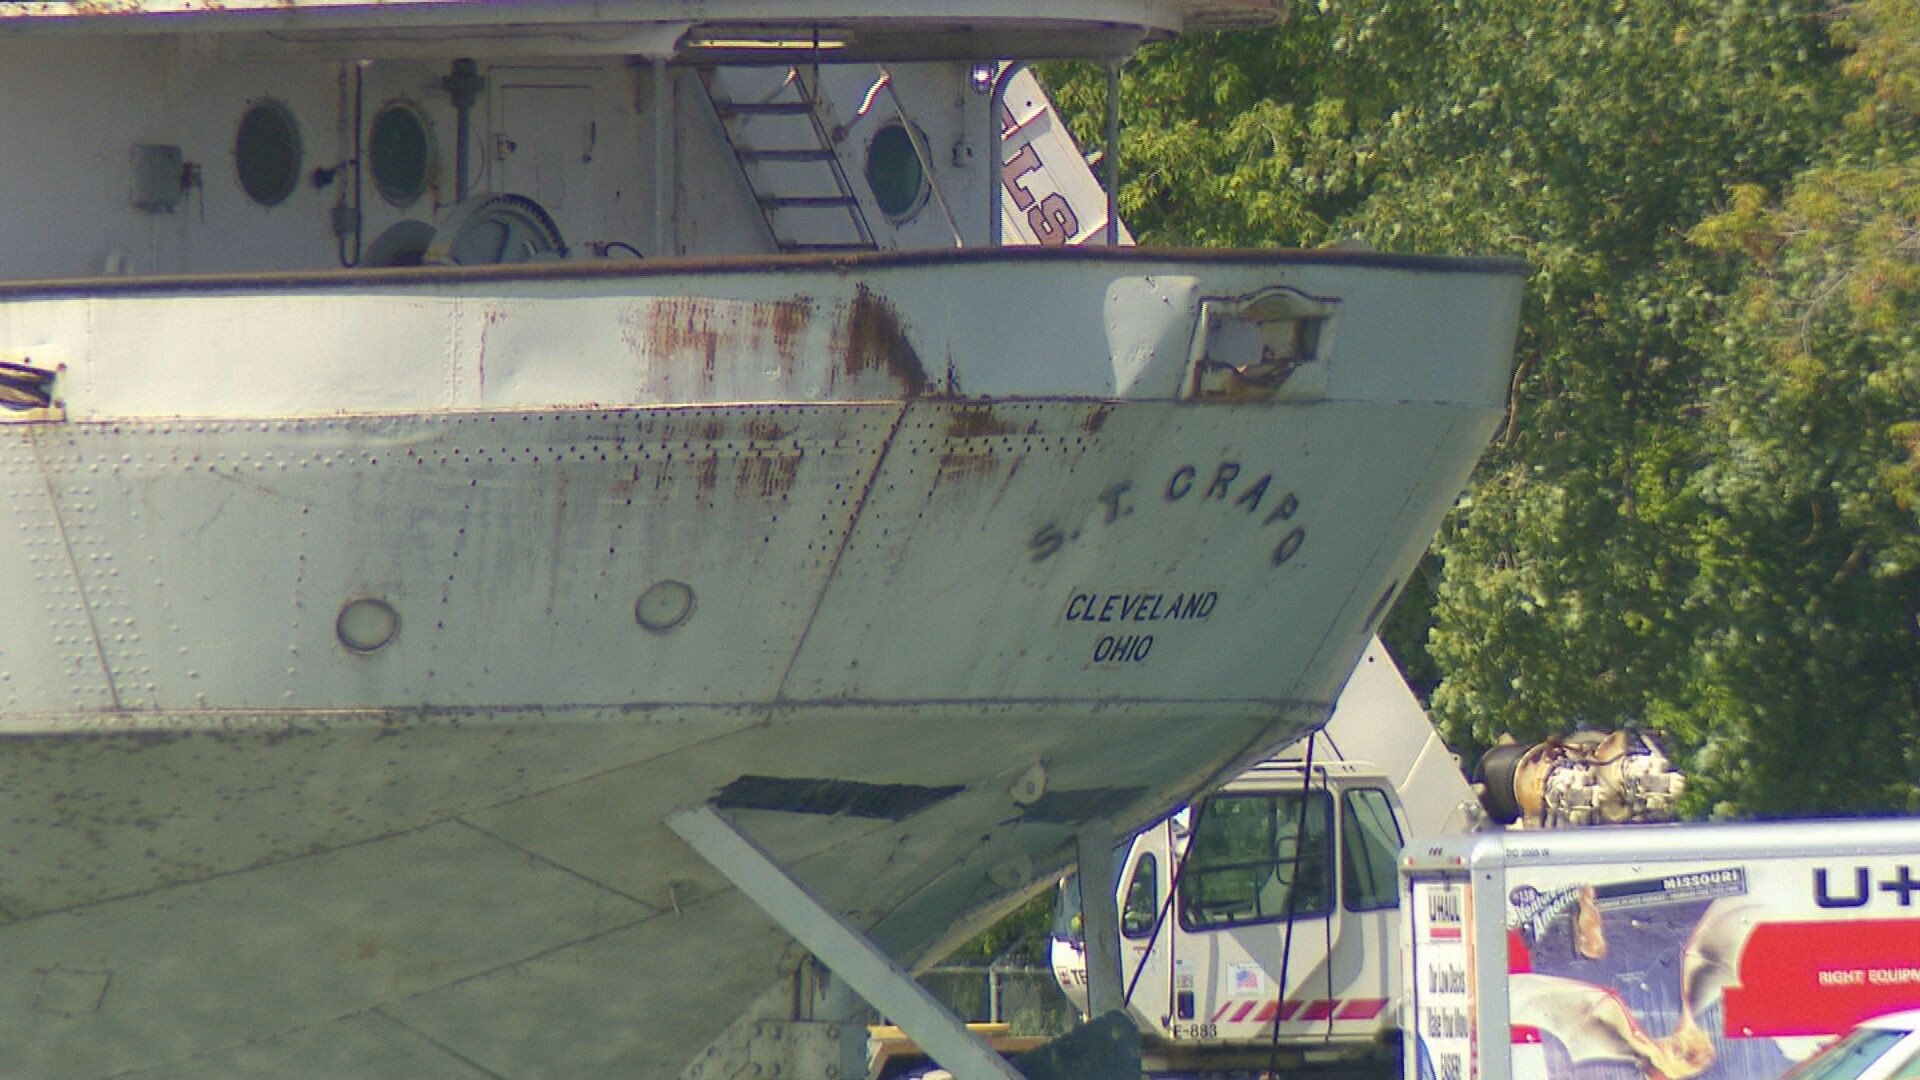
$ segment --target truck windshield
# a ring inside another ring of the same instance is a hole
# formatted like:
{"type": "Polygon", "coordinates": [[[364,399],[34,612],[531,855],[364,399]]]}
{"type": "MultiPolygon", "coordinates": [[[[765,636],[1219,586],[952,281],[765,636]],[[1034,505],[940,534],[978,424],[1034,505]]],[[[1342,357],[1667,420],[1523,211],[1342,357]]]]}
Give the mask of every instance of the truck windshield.
{"type": "Polygon", "coordinates": [[[1205,930],[1330,913],[1332,902],[1331,801],[1324,790],[1307,793],[1216,796],[1203,804],[1195,823],[1178,889],[1180,921],[1187,930],[1205,930]]]}

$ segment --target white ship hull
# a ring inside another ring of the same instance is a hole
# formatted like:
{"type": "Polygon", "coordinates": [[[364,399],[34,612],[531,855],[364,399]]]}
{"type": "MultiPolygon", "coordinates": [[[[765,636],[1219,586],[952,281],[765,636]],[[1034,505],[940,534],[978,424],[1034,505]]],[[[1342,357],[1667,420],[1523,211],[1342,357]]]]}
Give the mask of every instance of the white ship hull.
{"type": "Polygon", "coordinates": [[[1381,265],[1329,256],[1177,260],[1146,254],[1050,258],[1010,253],[962,260],[887,259],[718,271],[469,273],[451,280],[139,283],[122,289],[22,287],[0,301],[0,348],[64,363],[65,418],[0,424],[0,472],[17,541],[0,550],[10,618],[0,625],[0,772],[7,856],[0,870],[0,1034],[29,1075],[381,1074],[398,1062],[474,1062],[495,1076],[633,1076],[677,1072],[778,969],[787,939],[661,826],[667,812],[713,799],[825,900],[899,956],[918,959],[996,901],[1069,859],[1077,828],[1140,820],[1239,758],[1318,722],[1496,419],[1514,279],[1458,263],[1381,265]],[[1178,401],[1200,296],[1240,296],[1277,283],[1341,300],[1342,337],[1313,403],[1178,401]],[[342,612],[368,598],[394,613],[392,640],[365,652],[348,647],[342,612]],[[635,608],[663,580],[690,590],[684,622],[650,631],[635,608]],[[1046,792],[1021,806],[1016,782],[1039,761],[1046,792]]]}

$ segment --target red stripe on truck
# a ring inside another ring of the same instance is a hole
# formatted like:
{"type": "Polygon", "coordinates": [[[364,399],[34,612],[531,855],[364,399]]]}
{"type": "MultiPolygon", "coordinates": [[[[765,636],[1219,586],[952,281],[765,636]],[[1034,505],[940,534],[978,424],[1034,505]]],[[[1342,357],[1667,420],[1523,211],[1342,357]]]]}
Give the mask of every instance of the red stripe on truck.
{"type": "Polygon", "coordinates": [[[1336,1015],[1337,1020],[1370,1020],[1376,1018],[1385,1010],[1387,1003],[1385,999],[1360,998],[1347,1001],[1339,1009],[1336,1015]]]}
{"type": "Polygon", "coordinates": [[[1345,1021],[1365,1021],[1375,1019],[1387,1009],[1388,1001],[1381,998],[1357,998],[1353,999],[1284,1000],[1232,999],[1222,1004],[1210,1019],[1215,1023],[1271,1023],[1277,1015],[1282,1022],[1345,1021]]]}

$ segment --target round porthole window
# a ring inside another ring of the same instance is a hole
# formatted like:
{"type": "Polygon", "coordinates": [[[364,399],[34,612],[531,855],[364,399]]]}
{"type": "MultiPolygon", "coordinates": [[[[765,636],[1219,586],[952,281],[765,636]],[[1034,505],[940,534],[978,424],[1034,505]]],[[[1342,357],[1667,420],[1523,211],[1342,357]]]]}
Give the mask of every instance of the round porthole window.
{"type": "Polygon", "coordinates": [[[642,593],[635,604],[636,619],[641,626],[655,634],[663,634],[679,628],[692,614],[694,607],[694,593],[690,586],[676,580],[667,579],[655,583],[642,593]]]}
{"type": "Polygon", "coordinates": [[[865,174],[878,206],[887,217],[895,221],[903,221],[913,216],[927,200],[930,189],[928,179],[907,129],[901,123],[893,122],[880,127],[867,147],[865,174]]]}
{"type": "Polygon", "coordinates": [[[336,620],[336,634],[341,643],[354,653],[371,653],[384,647],[394,640],[399,630],[400,622],[397,611],[384,599],[367,597],[353,600],[342,608],[336,620]]]}
{"type": "Polygon", "coordinates": [[[274,206],[288,198],[298,185],[301,165],[301,144],[297,124],[290,110],[278,100],[266,99],[251,105],[242,118],[235,139],[234,152],[239,182],[250,199],[261,206],[274,206]]]}
{"type": "Polygon", "coordinates": [[[375,116],[369,130],[367,152],[375,187],[385,199],[397,206],[409,206],[427,190],[433,159],[433,147],[430,129],[421,110],[410,102],[396,101],[383,106],[375,116]]]}

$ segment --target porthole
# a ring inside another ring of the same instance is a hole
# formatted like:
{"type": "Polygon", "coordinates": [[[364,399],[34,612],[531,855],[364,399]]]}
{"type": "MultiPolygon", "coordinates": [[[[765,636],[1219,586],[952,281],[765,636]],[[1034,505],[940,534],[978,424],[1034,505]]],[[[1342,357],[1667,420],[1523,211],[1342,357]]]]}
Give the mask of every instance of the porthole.
{"type": "Polygon", "coordinates": [[[409,206],[427,190],[433,162],[433,146],[431,132],[424,114],[412,102],[394,101],[382,107],[374,118],[368,132],[367,155],[374,184],[381,196],[396,206],[409,206]]]}
{"type": "Polygon", "coordinates": [[[380,598],[362,597],[344,605],[336,619],[336,634],[341,643],[354,653],[366,654],[379,650],[392,642],[399,632],[400,624],[399,615],[392,605],[380,598]]]}
{"type": "Polygon", "coordinates": [[[278,100],[264,99],[251,105],[241,119],[235,139],[234,150],[237,173],[241,186],[251,200],[262,206],[275,206],[287,199],[296,188],[300,175],[302,151],[297,122],[289,109],[278,100]]]}
{"type": "Polygon", "coordinates": [[[867,146],[865,175],[880,210],[892,221],[901,222],[913,217],[926,202],[930,191],[929,181],[912,139],[904,124],[892,122],[880,127],[867,146]]]}
{"type": "Polygon", "coordinates": [[[636,620],[644,629],[657,634],[665,634],[678,628],[686,622],[694,611],[694,593],[690,586],[676,580],[667,579],[655,583],[641,594],[635,605],[636,620]]]}

